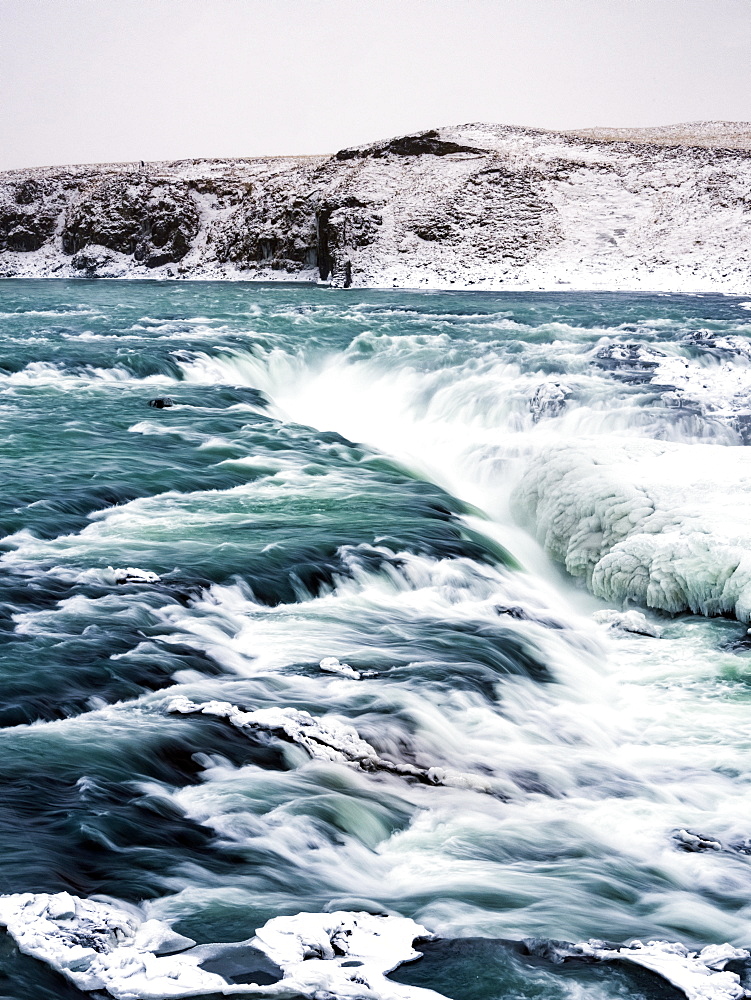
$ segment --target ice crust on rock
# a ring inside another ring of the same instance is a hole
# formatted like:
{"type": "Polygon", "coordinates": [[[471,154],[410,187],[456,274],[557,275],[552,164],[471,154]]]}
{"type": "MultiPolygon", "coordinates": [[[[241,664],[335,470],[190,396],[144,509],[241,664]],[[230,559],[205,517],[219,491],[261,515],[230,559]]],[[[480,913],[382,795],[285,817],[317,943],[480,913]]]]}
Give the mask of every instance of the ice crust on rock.
{"type": "Polygon", "coordinates": [[[590,357],[591,364],[609,373],[612,378],[633,386],[642,386],[658,395],[662,406],[698,413],[719,421],[736,432],[740,443],[750,444],[751,421],[751,340],[737,335],[722,336],[704,329],[689,332],[672,345],[664,344],[665,351],[643,341],[625,340],[606,340],[598,342],[590,357]],[[681,353],[669,353],[678,347],[681,353]]]}
{"type": "MultiPolygon", "coordinates": [[[[168,924],[150,917],[139,907],[105,897],[85,899],[63,893],[25,893],[0,896],[0,923],[14,939],[20,951],[50,965],[83,991],[105,990],[116,1000],[176,1000],[208,994],[319,998],[332,997],[352,1000],[447,1000],[441,993],[388,980],[387,974],[402,964],[421,958],[413,944],[435,936],[411,918],[356,912],[307,913],[271,918],[249,941],[195,946],[192,940],[174,932],[168,924]],[[220,965],[228,957],[235,966],[246,956],[261,954],[279,969],[280,977],[274,984],[235,983],[201,965],[220,965]]],[[[574,945],[553,944],[551,953],[558,959],[583,957],[601,961],[623,960],[649,969],[677,987],[690,1000],[740,1000],[747,995],[737,974],[723,970],[729,960],[750,958],[748,951],[727,945],[711,945],[696,953],[677,943],[653,941],[616,947],[594,940],[574,945]]]]}
{"type": "Polygon", "coordinates": [[[606,626],[612,630],[659,638],[662,634],[662,630],[657,626],[648,620],[646,616],[641,612],[634,610],[623,612],[612,610],[603,610],[594,613],[593,617],[595,621],[606,626]]]}
{"type": "Polygon", "coordinates": [[[651,941],[645,944],[637,940],[626,946],[613,948],[602,942],[592,940],[575,946],[567,953],[572,956],[580,955],[602,960],[623,960],[643,967],[656,973],[683,992],[689,1000],[739,1000],[749,995],[741,984],[740,977],[735,973],[723,970],[728,960],[749,958],[749,952],[729,945],[710,945],[698,952],[692,952],[681,944],[662,941],[651,941]]]}
{"type": "MultiPolygon", "coordinates": [[[[731,426],[737,426],[739,417],[748,417],[751,410],[751,365],[747,357],[741,356],[732,361],[722,360],[710,366],[680,357],[664,358],[652,373],[651,383],[661,387],[670,386],[668,390],[661,393],[662,401],[670,406],[693,408],[707,415],[715,416],[731,426]]],[[[741,437],[747,442],[741,427],[741,437]]],[[[728,340],[732,338],[716,338],[728,340]]]]}
{"type": "Polygon", "coordinates": [[[117,1000],[163,1000],[167,998],[187,997],[222,990],[228,985],[223,978],[198,968],[198,958],[185,953],[160,955],[159,953],[189,949],[195,942],[174,933],[165,923],[145,917],[139,909],[120,902],[101,899],[82,899],[64,892],[56,894],[28,893],[0,896],[0,923],[6,927],[21,952],[47,963],[84,991],[105,989],[117,1000]]]}
{"type": "Polygon", "coordinates": [[[617,377],[628,382],[642,382],[650,380],[665,358],[664,352],[639,342],[617,340],[599,346],[594,352],[593,363],[599,367],[611,372],[617,377]]]}
{"type": "Polygon", "coordinates": [[[387,981],[386,973],[421,956],[413,947],[414,940],[431,938],[429,931],[409,918],[342,912],[272,918],[249,942],[195,946],[195,942],[174,932],[165,922],[147,918],[141,909],[116,900],[84,899],[65,893],[28,893],[0,896],[0,920],[23,953],[47,963],[83,991],[105,990],[116,1000],[174,1000],[207,994],[246,995],[364,998],[371,1000],[444,1000],[439,993],[387,981]],[[229,982],[223,975],[201,968],[202,963],[251,950],[264,954],[283,971],[278,982],[267,985],[229,982]]]}
{"type": "Polygon", "coordinates": [[[530,411],[535,421],[559,415],[566,406],[566,402],[572,393],[572,388],[563,382],[553,381],[544,381],[536,388],[530,400],[530,411]]]}
{"type": "Polygon", "coordinates": [[[258,931],[253,944],[284,970],[284,982],[306,996],[332,996],[344,998],[372,998],[376,1000],[439,1000],[443,995],[427,989],[399,984],[386,979],[386,974],[402,964],[420,958],[420,952],[414,949],[412,942],[434,938],[426,929],[409,918],[337,911],[329,914],[304,913],[273,918],[258,931]]]}
{"type": "Polygon", "coordinates": [[[673,839],[679,849],[692,853],[711,852],[734,853],[747,856],[751,854],[751,840],[735,838],[731,841],[723,842],[715,837],[702,835],[684,828],[673,831],[673,839]]]}
{"type": "Polygon", "coordinates": [[[324,657],[319,664],[319,668],[324,672],[336,674],[357,680],[361,679],[362,674],[346,663],[341,663],[337,657],[324,657]]]}
{"type": "Polygon", "coordinates": [[[357,764],[367,770],[380,766],[384,769],[396,770],[398,766],[381,760],[373,747],[359,736],[353,728],[348,726],[327,724],[306,712],[289,708],[266,708],[247,712],[228,702],[215,701],[196,703],[181,695],[169,701],[167,712],[185,714],[204,714],[226,719],[239,730],[261,730],[283,733],[292,741],[304,747],[312,758],[357,764]]]}
{"type": "Polygon", "coordinates": [[[159,583],[161,578],[154,572],[134,567],[116,568],[109,567],[108,569],[112,572],[115,582],[119,584],[140,583],[159,583]]]}
{"type": "Polygon", "coordinates": [[[706,615],[730,614],[745,622],[751,619],[751,526],[747,515],[751,501],[751,456],[747,449],[699,444],[688,445],[644,439],[591,438],[541,449],[531,460],[516,489],[514,503],[521,518],[530,522],[546,551],[576,577],[583,578],[596,596],[617,603],[630,602],[675,613],[688,610],[706,615]]]}
{"type": "Polygon", "coordinates": [[[717,851],[723,851],[723,844],[718,840],[699,835],[685,829],[679,829],[674,833],[673,838],[681,849],[690,852],[717,851]]]}
{"type": "Polygon", "coordinates": [[[418,780],[427,784],[466,788],[493,794],[493,784],[487,779],[479,776],[448,770],[441,767],[421,768],[410,764],[393,762],[380,757],[374,747],[359,736],[355,729],[349,726],[329,723],[300,710],[289,708],[268,708],[247,712],[228,702],[215,701],[196,703],[184,696],[177,696],[168,703],[166,710],[171,713],[209,715],[226,719],[239,730],[260,730],[283,735],[289,740],[305,748],[312,758],[347,764],[368,772],[382,772],[418,780]]]}

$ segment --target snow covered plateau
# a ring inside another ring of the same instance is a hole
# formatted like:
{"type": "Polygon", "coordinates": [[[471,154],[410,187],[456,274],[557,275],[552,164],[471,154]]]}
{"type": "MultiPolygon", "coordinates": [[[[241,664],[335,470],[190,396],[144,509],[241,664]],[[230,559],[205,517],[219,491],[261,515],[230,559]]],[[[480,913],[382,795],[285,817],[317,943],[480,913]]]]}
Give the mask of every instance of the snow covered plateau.
{"type": "Polygon", "coordinates": [[[22,169],[0,174],[0,277],[126,277],[318,280],[339,286],[516,289],[592,289],[751,293],[751,123],[704,122],[656,129],[564,133],[479,123],[438,129],[321,156],[207,160],[22,169]]]}

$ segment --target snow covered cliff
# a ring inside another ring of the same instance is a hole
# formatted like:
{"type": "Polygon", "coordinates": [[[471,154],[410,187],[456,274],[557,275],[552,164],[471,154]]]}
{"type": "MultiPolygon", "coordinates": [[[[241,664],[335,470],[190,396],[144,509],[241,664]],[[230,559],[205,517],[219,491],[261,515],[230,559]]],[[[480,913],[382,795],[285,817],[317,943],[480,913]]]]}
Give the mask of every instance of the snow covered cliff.
{"type": "Polygon", "coordinates": [[[335,285],[370,286],[650,290],[751,292],[751,123],[696,123],[660,129],[560,133],[496,125],[475,124],[434,130],[338,152],[333,156],[188,161],[28,169],[0,173],[0,276],[70,276],[294,279],[331,281],[335,285]]]}

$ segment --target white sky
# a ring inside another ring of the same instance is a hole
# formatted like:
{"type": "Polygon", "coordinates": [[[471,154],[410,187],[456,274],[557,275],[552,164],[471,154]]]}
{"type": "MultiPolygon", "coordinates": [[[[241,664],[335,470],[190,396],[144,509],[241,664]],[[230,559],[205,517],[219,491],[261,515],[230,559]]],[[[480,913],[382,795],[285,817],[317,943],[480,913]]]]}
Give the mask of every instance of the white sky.
{"type": "Polygon", "coordinates": [[[751,120],[751,0],[0,0],[0,168],[69,163],[332,152],[342,147],[445,124],[486,121],[554,128],[669,124],[694,120],[751,120]]]}

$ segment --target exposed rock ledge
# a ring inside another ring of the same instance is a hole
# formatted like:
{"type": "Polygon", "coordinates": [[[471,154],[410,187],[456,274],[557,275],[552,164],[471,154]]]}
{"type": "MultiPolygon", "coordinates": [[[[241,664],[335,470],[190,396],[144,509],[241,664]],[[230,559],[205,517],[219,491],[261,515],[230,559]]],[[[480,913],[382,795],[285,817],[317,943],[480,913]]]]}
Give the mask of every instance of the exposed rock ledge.
{"type": "Polygon", "coordinates": [[[338,152],[335,156],[182,161],[167,163],[98,165],[18,170],[0,174],[0,276],[45,277],[74,276],[323,280],[339,286],[368,286],[585,289],[606,288],[751,293],[751,123],[695,123],[662,129],[589,131],[574,134],[480,124],[438,129],[338,152]]]}

